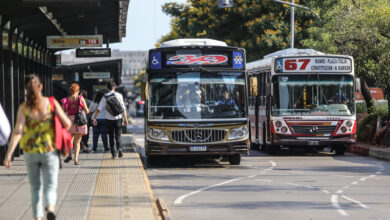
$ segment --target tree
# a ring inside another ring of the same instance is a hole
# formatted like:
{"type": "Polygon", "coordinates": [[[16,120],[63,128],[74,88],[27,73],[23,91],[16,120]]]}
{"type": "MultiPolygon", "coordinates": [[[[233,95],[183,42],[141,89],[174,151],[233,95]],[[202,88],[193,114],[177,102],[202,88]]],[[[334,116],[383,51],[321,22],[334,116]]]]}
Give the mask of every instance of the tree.
{"type": "MultiPolygon", "coordinates": [[[[170,33],[162,37],[159,42],[179,38],[199,38],[197,37],[210,38],[225,41],[228,45],[245,48],[247,52],[247,60],[250,61],[261,58],[266,54],[289,47],[290,35],[290,7],[270,0],[234,0],[234,8],[228,8],[224,9],[218,8],[218,1],[200,0],[189,0],[187,4],[169,3],[163,5],[163,11],[167,14],[173,17],[171,24],[172,29],[170,33]]],[[[295,23],[296,39],[304,38],[308,35],[305,30],[313,23],[314,16],[308,11],[297,9],[295,23]]],[[[311,1],[297,0],[296,3],[303,3],[311,1]]],[[[300,41],[295,42],[297,47],[301,46],[300,41]]]]}
{"type": "MultiPolygon", "coordinates": [[[[377,86],[384,89],[387,96],[389,110],[390,108],[390,40],[390,0],[350,0],[330,1],[325,1],[329,8],[322,8],[322,17],[324,21],[322,25],[310,27],[308,30],[310,38],[301,41],[303,45],[314,48],[327,53],[346,54],[353,56],[355,63],[355,73],[362,79],[363,85],[362,92],[368,109],[370,112],[372,98],[367,86],[366,82],[371,80],[375,82],[377,86]]],[[[390,111],[388,117],[390,120],[390,111]]]]}

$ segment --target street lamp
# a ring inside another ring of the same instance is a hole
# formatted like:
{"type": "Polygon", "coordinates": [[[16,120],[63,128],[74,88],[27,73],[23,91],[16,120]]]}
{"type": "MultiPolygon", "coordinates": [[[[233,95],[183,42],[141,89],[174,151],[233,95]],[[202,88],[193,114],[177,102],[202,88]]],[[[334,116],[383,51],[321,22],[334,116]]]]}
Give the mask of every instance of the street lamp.
{"type": "Polygon", "coordinates": [[[291,3],[279,0],[272,0],[272,1],[287,5],[292,6],[291,8],[290,23],[291,34],[290,39],[290,48],[294,48],[294,7],[303,8],[303,9],[311,11],[320,21],[322,21],[320,17],[316,12],[309,8],[305,6],[299,5],[294,3],[294,0],[291,0],[291,3]]]}

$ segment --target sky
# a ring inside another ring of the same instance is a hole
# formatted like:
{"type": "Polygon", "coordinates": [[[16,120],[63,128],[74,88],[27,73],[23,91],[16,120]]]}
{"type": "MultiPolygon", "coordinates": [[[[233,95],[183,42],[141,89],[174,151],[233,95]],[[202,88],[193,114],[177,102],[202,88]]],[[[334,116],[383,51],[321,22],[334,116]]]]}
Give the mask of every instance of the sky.
{"type": "Polygon", "coordinates": [[[114,49],[127,50],[148,50],[155,47],[155,43],[165,34],[169,33],[170,29],[170,23],[171,17],[162,12],[162,8],[161,6],[165,3],[170,2],[185,3],[187,0],[130,0],[130,2],[127,16],[126,37],[122,39],[122,43],[118,43],[110,44],[110,48],[114,49]]]}

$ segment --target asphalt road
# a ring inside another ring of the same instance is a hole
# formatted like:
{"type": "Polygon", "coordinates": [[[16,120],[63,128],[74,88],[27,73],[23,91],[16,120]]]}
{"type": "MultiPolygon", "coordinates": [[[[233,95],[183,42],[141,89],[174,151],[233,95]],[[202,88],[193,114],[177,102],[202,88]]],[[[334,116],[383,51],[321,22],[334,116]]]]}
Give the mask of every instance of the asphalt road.
{"type": "MultiPolygon", "coordinates": [[[[335,156],[325,152],[312,154],[285,152],[279,155],[270,156],[256,151],[251,151],[251,155],[242,157],[241,166],[231,166],[226,162],[209,159],[190,159],[186,158],[174,159],[167,159],[158,166],[148,168],[147,172],[154,195],[162,198],[166,201],[173,219],[177,220],[184,219],[188,220],[219,219],[310,219],[390,219],[390,162],[367,157],[363,157],[348,153],[344,156],[335,156]]],[[[134,132],[133,136],[142,154],[143,142],[143,129],[142,132],[134,132]]]]}

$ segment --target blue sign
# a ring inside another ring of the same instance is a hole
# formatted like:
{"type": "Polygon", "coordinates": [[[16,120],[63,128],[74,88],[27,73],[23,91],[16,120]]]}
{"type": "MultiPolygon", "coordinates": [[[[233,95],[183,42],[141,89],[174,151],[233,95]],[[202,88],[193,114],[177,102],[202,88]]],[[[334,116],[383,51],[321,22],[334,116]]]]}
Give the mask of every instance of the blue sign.
{"type": "Polygon", "coordinates": [[[151,54],[150,61],[150,68],[153,69],[162,69],[161,54],[161,52],[155,52],[151,54]]]}
{"type": "Polygon", "coordinates": [[[233,54],[233,68],[240,69],[244,68],[244,60],[242,52],[236,51],[234,51],[233,54]]]}
{"type": "Polygon", "coordinates": [[[282,73],[283,73],[283,68],[284,70],[283,65],[283,59],[276,59],[276,61],[275,72],[282,73]]]}

